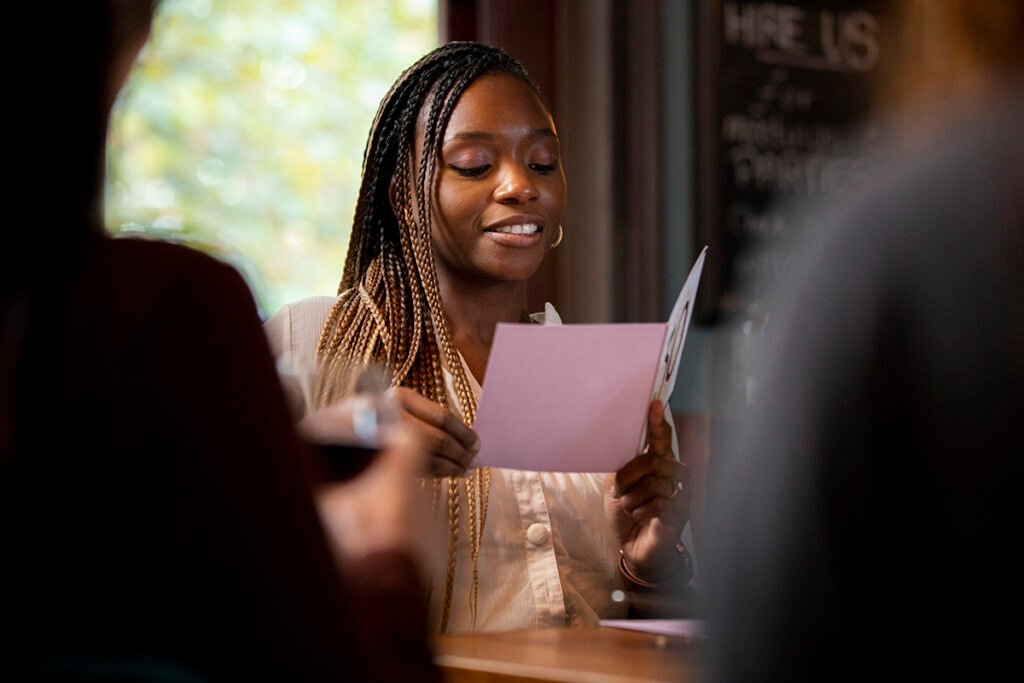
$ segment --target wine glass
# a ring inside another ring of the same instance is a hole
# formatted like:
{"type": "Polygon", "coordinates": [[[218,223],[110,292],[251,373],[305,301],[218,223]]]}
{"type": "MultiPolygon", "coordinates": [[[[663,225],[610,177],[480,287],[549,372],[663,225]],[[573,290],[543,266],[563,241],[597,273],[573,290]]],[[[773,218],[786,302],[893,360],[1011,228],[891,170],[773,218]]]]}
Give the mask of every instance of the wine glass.
{"type": "Polygon", "coordinates": [[[364,469],[384,445],[388,426],[399,420],[399,413],[387,391],[390,387],[390,373],[383,365],[373,363],[363,368],[354,369],[343,377],[333,376],[330,381],[342,381],[355,389],[350,395],[328,405],[317,407],[316,393],[319,388],[321,370],[314,359],[303,359],[294,354],[286,354],[278,360],[278,372],[290,404],[297,416],[299,433],[308,442],[316,445],[319,455],[313,467],[324,480],[334,481],[350,479],[364,469]]]}

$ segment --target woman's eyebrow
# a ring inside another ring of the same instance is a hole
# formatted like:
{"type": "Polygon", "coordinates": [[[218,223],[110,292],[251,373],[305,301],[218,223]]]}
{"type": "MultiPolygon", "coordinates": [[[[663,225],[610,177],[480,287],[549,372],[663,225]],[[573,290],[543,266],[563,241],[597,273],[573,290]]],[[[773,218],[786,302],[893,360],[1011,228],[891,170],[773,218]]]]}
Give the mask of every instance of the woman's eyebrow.
{"type": "MultiPolygon", "coordinates": [[[[480,131],[465,131],[454,134],[444,140],[444,144],[457,141],[490,141],[500,136],[491,133],[480,131]]],[[[539,128],[529,131],[528,137],[552,138],[558,139],[552,128],[539,128]]]]}

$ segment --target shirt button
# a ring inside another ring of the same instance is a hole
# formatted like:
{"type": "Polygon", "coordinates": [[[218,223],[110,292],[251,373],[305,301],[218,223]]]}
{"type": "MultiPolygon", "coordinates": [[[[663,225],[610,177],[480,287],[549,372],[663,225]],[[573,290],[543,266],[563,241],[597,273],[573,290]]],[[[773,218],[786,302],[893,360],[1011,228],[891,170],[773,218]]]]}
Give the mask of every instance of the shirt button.
{"type": "Polygon", "coordinates": [[[529,542],[536,546],[540,546],[546,542],[549,536],[548,529],[543,525],[539,523],[534,523],[527,528],[527,538],[529,542]]]}

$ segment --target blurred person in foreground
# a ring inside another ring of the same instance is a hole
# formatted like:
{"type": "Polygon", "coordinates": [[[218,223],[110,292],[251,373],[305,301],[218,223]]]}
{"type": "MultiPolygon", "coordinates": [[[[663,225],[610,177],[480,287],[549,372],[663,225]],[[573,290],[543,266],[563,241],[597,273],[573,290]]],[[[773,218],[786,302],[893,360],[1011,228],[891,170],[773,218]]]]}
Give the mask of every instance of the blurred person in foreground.
{"type": "Polygon", "coordinates": [[[707,592],[712,681],[897,680],[987,680],[1012,667],[1018,629],[1012,625],[1022,596],[1017,555],[1021,474],[1020,408],[1024,403],[1024,87],[1021,77],[1024,5],[1008,2],[947,2],[959,40],[978,44],[974,76],[958,61],[962,96],[905,151],[879,162],[867,187],[838,203],[813,209],[816,234],[794,251],[794,270],[774,291],[772,329],[762,358],[763,379],[744,426],[715,456],[708,510],[707,592]]]}
{"type": "Polygon", "coordinates": [[[310,453],[295,433],[250,293],[237,272],[197,252],[168,244],[104,237],[100,216],[105,138],[111,106],[149,32],[154,2],[143,0],[111,0],[62,6],[58,18],[30,8],[26,25],[48,27],[45,38],[59,64],[57,83],[42,61],[28,60],[20,66],[31,82],[24,101],[42,113],[72,103],[74,113],[50,126],[42,116],[22,117],[15,142],[31,140],[41,149],[13,157],[27,166],[14,184],[9,213],[22,238],[5,252],[0,303],[0,625],[0,680],[431,680],[438,677],[427,648],[425,598],[415,545],[421,533],[417,476],[426,466],[425,454],[407,430],[394,426],[379,457],[360,477],[319,490],[321,520],[303,464],[310,453]],[[29,173],[50,148],[48,174],[29,173]]]}

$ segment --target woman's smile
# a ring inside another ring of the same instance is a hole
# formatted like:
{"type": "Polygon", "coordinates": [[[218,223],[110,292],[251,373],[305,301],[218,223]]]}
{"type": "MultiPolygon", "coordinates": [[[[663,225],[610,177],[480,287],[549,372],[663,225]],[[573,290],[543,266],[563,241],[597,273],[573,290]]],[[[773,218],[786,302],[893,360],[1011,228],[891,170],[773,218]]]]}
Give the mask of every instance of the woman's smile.
{"type": "Polygon", "coordinates": [[[515,248],[530,248],[538,245],[544,240],[544,222],[539,216],[514,216],[491,224],[484,228],[484,234],[499,245],[515,248]]]}

